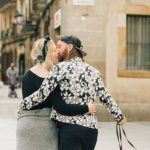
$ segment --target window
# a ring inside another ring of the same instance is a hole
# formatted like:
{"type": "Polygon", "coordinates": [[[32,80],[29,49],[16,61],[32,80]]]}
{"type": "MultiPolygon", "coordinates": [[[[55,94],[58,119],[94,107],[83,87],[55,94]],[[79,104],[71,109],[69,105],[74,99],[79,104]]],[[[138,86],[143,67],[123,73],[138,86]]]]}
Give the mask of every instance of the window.
{"type": "Polygon", "coordinates": [[[142,71],[140,70],[146,71],[150,71],[150,16],[131,15],[130,15],[127,15],[127,40],[126,63],[126,70],[137,70],[142,71]]]}

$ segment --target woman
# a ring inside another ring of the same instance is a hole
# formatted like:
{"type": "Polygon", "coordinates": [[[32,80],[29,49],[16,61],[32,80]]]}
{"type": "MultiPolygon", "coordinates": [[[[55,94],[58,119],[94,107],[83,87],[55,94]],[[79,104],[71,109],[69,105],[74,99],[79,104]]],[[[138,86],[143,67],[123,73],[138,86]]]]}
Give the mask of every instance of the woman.
{"type": "MultiPolygon", "coordinates": [[[[90,112],[94,112],[95,108],[93,104],[85,105],[79,105],[67,104],[62,100],[59,87],[57,87],[49,96],[44,102],[35,106],[30,110],[24,110],[20,109],[18,113],[17,126],[17,150],[58,150],[57,145],[58,147],[57,140],[57,130],[55,124],[51,119],[50,121],[50,115],[51,107],[53,106],[59,113],[70,116],[70,115],[74,115],[83,114],[89,111],[90,112]]],[[[56,52],[56,48],[54,42],[47,37],[37,40],[34,44],[31,53],[31,58],[35,61],[35,65],[29,70],[26,72],[23,78],[22,83],[22,90],[23,98],[27,97],[39,88],[42,82],[47,76],[49,72],[53,65],[54,64],[58,62],[58,57],[56,52]]]]}

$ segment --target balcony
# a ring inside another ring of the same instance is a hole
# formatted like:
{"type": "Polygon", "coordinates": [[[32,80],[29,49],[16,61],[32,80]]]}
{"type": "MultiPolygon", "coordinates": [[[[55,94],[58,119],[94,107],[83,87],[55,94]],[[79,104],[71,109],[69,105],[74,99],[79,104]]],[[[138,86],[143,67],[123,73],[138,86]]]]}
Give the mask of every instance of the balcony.
{"type": "Polygon", "coordinates": [[[32,21],[25,21],[25,23],[23,23],[21,32],[22,32],[23,35],[29,35],[33,34],[35,29],[35,25],[32,24],[32,21]]]}
{"type": "Polygon", "coordinates": [[[35,23],[41,18],[43,12],[46,8],[48,3],[48,0],[33,0],[33,4],[30,16],[30,20],[34,21],[32,22],[35,23]]]}
{"type": "Polygon", "coordinates": [[[33,0],[35,4],[38,3],[45,3],[46,4],[48,0],[33,0]]]}
{"type": "Polygon", "coordinates": [[[7,29],[6,31],[2,31],[1,34],[1,40],[4,41],[8,38],[8,36],[7,29]]]}
{"type": "Polygon", "coordinates": [[[16,5],[16,1],[18,0],[0,0],[0,12],[2,12],[2,11],[11,7],[15,7],[16,5]]]}
{"type": "Polygon", "coordinates": [[[14,33],[14,31],[13,27],[11,27],[1,32],[1,39],[2,41],[6,41],[10,39],[14,33]]]}
{"type": "Polygon", "coordinates": [[[30,17],[33,22],[36,22],[39,18],[40,16],[41,18],[42,12],[38,11],[32,13],[31,12],[30,17]]]}
{"type": "Polygon", "coordinates": [[[45,8],[47,4],[47,0],[33,0],[33,11],[39,10],[40,11],[41,11],[45,8]]]}

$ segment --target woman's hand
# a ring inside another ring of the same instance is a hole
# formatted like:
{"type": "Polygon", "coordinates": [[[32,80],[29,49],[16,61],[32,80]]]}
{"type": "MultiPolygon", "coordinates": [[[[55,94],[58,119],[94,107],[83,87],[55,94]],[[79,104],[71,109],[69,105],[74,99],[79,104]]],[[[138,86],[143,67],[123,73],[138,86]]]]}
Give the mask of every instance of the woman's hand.
{"type": "Polygon", "coordinates": [[[92,102],[88,103],[89,114],[90,113],[95,113],[96,112],[96,108],[94,103],[92,102]]]}

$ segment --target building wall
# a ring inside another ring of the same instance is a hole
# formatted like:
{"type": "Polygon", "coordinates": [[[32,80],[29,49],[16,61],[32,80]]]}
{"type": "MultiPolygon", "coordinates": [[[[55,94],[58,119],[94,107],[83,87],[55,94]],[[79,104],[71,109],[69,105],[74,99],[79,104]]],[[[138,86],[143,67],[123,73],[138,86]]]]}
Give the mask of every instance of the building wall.
{"type": "Polygon", "coordinates": [[[0,27],[0,32],[9,28],[12,26],[13,19],[15,12],[15,7],[11,7],[7,9],[2,12],[1,13],[0,20],[1,18],[0,27]]]}
{"type": "Polygon", "coordinates": [[[1,9],[0,14],[0,28],[1,38],[0,45],[1,61],[1,70],[0,72],[2,80],[6,81],[6,73],[5,75],[6,70],[9,66],[12,61],[16,64],[17,60],[16,61],[15,55],[17,55],[17,53],[14,48],[14,45],[5,45],[5,46],[4,48],[4,44],[9,42],[10,34],[11,34],[13,18],[15,13],[16,7],[14,3],[13,4],[8,6],[8,7],[5,8],[5,5],[4,8],[5,9],[1,9]],[[3,33],[3,38],[2,35],[2,31],[3,33]],[[4,34],[5,32],[5,36],[4,38],[4,34]]]}
{"type": "MultiPolygon", "coordinates": [[[[149,10],[150,2],[147,0],[141,2],[140,0],[110,0],[100,0],[95,1],[95,5],[91,6],[81,6],[73,5],[72,1],[66,0],[62,0],[60,4],[54,7],[58,9],[60,5],[62,11],[61,34],[72,34],[76,35],[81,38],[84,48],[88,54],[86,61],[97,68],[101,72],[102,78],[108,90],[117,102],[127,117],[129,121],[149,121],[150,119],[148,116],[144,119],[143,116],[150,115],[149,107],[149,103],[150,93],[147,91],[150,87],[150,79],[145,77],[145,75],[140,76],[140,74],[131,77],[127,76],[125,77],[120,75],[120,72],[124,66],[125,53],[126,49],[126,14],[130,13],[137,14],[149,14],[149,10]]],[[[100,103],[97,103],[97,109],[98,119],[104,121],[112,120],[111,117],[104,107],[102,107],[100,103]]]]}
{"type": "Polygon", "coordinates": [[[63,0],[61,7],[62,9],[62,34],[73,34],[79,37],[83,43],[83,48],[88,54],[89,55],[85,58],[88,63],[89,63],[101,71],[101,73],[103,80],[105,80],[106,58],[106,30],[108,10],[109,4],[109,0],[96,0],[94,5],[90,6],[87,6],[73,5],[72,1],[67,1],[63,0]]]}
{"type": "Polygon", "coordinates": [[[30,9],[29,6],[29,0],[17,0],[17,10],[24,16],[24,20],[28,20],[29,18],[30,9]]]}
{"type": "Polygon", "coordinates": [[[138,0],[132,0],[128,1],[122,0],[123,1],[117,0],[112,0],[109,9],[109,14],[107,28],[107,41],[106,46],[107,44],[106,66],[106,85],[110,92],[119,104],[123,111],[127,116],[129,121],[131,120],[138,121],[136,120],[141,121],[145,118],[148,122],[150,119],[150,113],[149,109],[150,99],[150,93],[149,91],[150,87],[150,83],[149,72],[140,72],[126,73],[121,73],[123,69],[125,57],[126,47],[126,15],[129,14],[137,14],[150,15],[150,4],[149,0],[142,1],[138,0]]]}
{"type": "Polygon", "coordinates": [[[51,36],[54,40],[56,43],[61,33],[62,29],[61,25],[60,28],[60,30],[59,28],[60,32],[59,34],[57,31],[59,29],[55,29],[54,26],[54,15],[60,8],[61,10],[61,2],[63,1],[58,0],[54,0],[51,6],[50,7],[50,24],[49,31],[51,36]]]}
{"type": "MultiPolygon", "coordinates": [[[[149,109],[150,103],[150,92],[148,91],[150,87],[150,72],[131,73],[124,72],[125,61],[126,43],[126,14],[139,14],[150,15],[150,1],[148,0],[95,0],[95,4],[91,6],[85,6],[73,5],[72,0],[55,0],[50,8],[50,23],[49,30],[51,35],[56,42],[59,31],[54,29],[54,13],[59,9],[61,9],[61,19],[60,34],[72,34],[78,36],[81,40],[84,47],[83,48],[88,54],[86,61],[95,67],[101,72],[102,78],[108,90],[118,103],[129,120],[134,120],[138,121],[143,120],[150,121],[150,113],[149,109]],[[144,115],[147,118],[143,118],[144,115]]],[[[26,68],[27,69],[32,65],[30,57],[31,48],[36,38],[31,39],[27,38],[24,42],[24,48],[26,68]]],[[[109,115],[104,108],[97,102],[97,113],[100,120],[106,121],[111,120],[109,115]]],[[[20,7],[28,6],[29,1],[21,0],[22,1],[17,0],[17,9],[21,11],[25,16],[25,9],[20,7]],[[21,6],[21,1],[26,4],[21,6]]],[[[8,51],[12,50],[16,50],[17,56],[16,62],[20,53],[19,42],[13,45],[9,45],[7,48],[8,51]]],[[[39,36],[44,36],[44,22],[45,18],[43,16],[43,20],[40,25],[39,36]]],[[[0,24],[0,30],[8,27],[10,25],[4,25],[4,19],[0,16],[3,20],[0,24]]],[[[7,23],[9,19],[8,15],[3,15],[8,18],[7,23]]],[[[15,56],[13,53],[13,59],[15,56]]]]}

